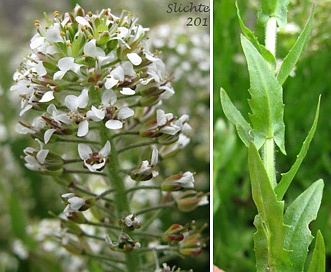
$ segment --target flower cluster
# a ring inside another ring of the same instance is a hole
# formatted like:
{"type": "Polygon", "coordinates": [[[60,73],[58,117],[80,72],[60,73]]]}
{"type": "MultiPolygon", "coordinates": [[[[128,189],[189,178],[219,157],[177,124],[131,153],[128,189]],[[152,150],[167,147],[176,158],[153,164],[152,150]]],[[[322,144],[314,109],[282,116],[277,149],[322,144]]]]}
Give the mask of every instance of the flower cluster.
{"type": "MultiPolygon", "coordinates": [[[[24,150],[26,167],[54,177],[59,182],[66,187],[66,193],[62,193],[62,199],[66,206],[60,218],[66,238],[60,238],[63,247],[76,254],[83,255],[90,251],[86,249],[88,243],[83,243],[83,236],[100,241],[106,235],[105,246],[116,252],[128,253],[147,245],[147,240],[134,238],[135,231],[143,225],[148,213],[154,211],[153,206],[142,210],[134,206],[134,190],[140,190],[139,182],[152,181],[160,196],[159,202],[164,204],[164,208],[176,207],[181,211],[190,211],[201,205],[207,204],[206,194],[194,191],[194,182],[193,173],[187,171],[182,174],[173,175],[162,181],[157,167],[160,161],[171,157],[180,151],[190,142],[191,129],[187,113],[177,117],[172,113],[166,113],[161,107],[164,100],[170,98],[174,92],[164,64],[157,54],[151,53],[145,44],[147,29],[136,23],[137,19],[125,13],[118,17],[111,13],[111,9],[105,9],[98,13],[86,12],[79,5],[70,13],[60,14],[56,11],[52,19],[46,16],[45,21],[34,21],[38,32],[31,40],[30,46],[31,52],[23,61],[19,69],[14,75],[15,84],[10,89],[21,97],[20,121],[16,128],[19,133],[31,135],[39,144],[38,148],[28,147],[24,150]],[[104,231],[95,231],[90,237],[81,229],[82,225],[89,225],[97,229],[113,229],[109,235],[104,231]],[[103,180],[104,191],[98,194],[91,189],[90,184],[99,178],[103,180]],[[127,189],[125,183],[128,179],[136,184],[136,188],[127,189]],[[127,151],[141,150],[139,157],[127,151]],[[174,191],[183,191],[174,196],[168,193],[174,191]],[[76,235],[78,239],[72,239],[76,235]]],[[[118,269],[123,269],[123,257],[111,261],[119,264],[118,269]]],[[[181,248],[177,247],[177,252],[181,253],[181,248]]],[[[146,233],[137,238],[150,235],[146,233]]],[[[163,207],[159,204],[155,210],[163,207]]],[[[146,199],[150,195],[146,192],[146,199]]]]}

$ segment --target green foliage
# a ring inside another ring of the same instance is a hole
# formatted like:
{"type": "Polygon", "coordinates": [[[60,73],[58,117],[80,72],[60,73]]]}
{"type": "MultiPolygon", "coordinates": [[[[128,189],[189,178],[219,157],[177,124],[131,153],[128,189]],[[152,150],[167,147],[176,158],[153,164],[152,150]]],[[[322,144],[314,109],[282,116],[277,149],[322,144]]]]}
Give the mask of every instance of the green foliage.
{"type": "Polygon", "coordinates": [[[309,246],[313,238],[310,231],[308,227],[311,221],[315,220],[320,206],[324,184],[321,179],[315,182],[293,201],[289,207],[288,207],[284,216],[284,223],[292,227],[287,231],[284,243],[285,248],[291,250],[290,258],[292,263],[291,271],[302,271],[304,267],[304,261],[306,258],[309,246]]]}
{"type": "Polygon", "coordinates": [[[284,220],[283,216],[284,212],[284,201],[278,201],[275,194],[259,154],[254,144],[250,143],[248,150],[248,158],[252,188],[252,196],[258,211],[254,221],[257,231],[254,235],[255,250],[257,265],[257,271],[285,271],[290,268],[289,252],[283,248],[284,239],[289,227],[283,224],[284,220]]]}
{"type": "Polygon", "coordinates": [[[309,268],[307,272],[324,272],[325,270],[325,249],[324,240],[320,230],[318,230],[316,240],[315,247],[313,253],[311,262],[309,268]]]}
{"type": "Polygon", "coordinates": [[[249,102],[252,113],[250,116],[254,131],[254,141],[258,149],[264,144],[266,139],[274,138],[273,139],[284,155],[286,152],[284,143],[285,125],[283,121],[284,107],[282,96],[282,88],[269,68],[268,65],[256,49],[246,38],[242,36],[242,45],[247,62],[250,78],[250,87],[249,91],[251,95],[249,102]]]}
{"type": "Polygon", "coordinates": [[[297,40],[293,46],[290,50],[288,54],[285,58],[281,66],[277,76],[280,85],[284,85],[283,84],[294,68],[299,58],[302,54],[309,37],[312,29],[313,14],[315,14],[312,12],[303,30],[299,36],[297,40]]]}

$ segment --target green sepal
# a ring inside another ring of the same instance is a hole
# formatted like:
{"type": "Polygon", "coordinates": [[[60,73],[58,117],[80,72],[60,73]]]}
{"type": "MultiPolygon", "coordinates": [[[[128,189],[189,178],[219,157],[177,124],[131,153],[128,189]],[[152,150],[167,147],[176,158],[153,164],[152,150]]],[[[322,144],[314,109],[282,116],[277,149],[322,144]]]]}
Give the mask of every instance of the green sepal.
{"type": "Polygon", "coordinates": [[[316,111],[314,120],[311,128],[303,144],[294,164],[292,165],[291,169],[287,172],[282,174],[282,178],[278,184],[275,188],[275,192],[277,196],[278,200],[281,200],[285,194],[287,190],[295,176],[303,160],[307,154],[310,144],[314,136],[316,129],[318,121],[319,116],[320,104],[321,96],[319,96],[319,98],[316,111]]]}
{"type": "Polygon", "coordinates": [[[323,237],[321,232],[318,229],[316,239],[315,246],[310,264],[308,269],[307,272],[325,272],[326,261],[325,252],[325,246],[323,237]]]}
{"type": "Polygon", "coordinates": [[[260,53],[267,62],[268,62],[272,69],[275,69],[276,67],[276,61],[274,55],[267,49],[262,45],[260,44],[257,38],[254,34],[250,29],[246,27],[240,15],[240,11],[237,2],[235,3],[237,11],[237,15],[242,32],[247,39],[251,42],[260,53]]]}
{"type": "Polygon", "coordinates": [[[303,271],[304,266],[307,255],[309,245],[313,239],[309,226],[310,222],[316,219],[321,202],[324,184],[323,180],[320,179],[315,182],[307,189],[297,197],[287,209],[284,216],[284,220],[285,224],[292,226],[287,232],[285,237],[284,246],[286,249],[291,250],[290,257],[292,263],[292,267],[291,271],[303,271]]]}
{"type": "Polygon", "coordinates": [[[250,141],[252,140],[250,134],[252,130],[251,126],[250,125],[245,119],[240,112],[234,105],[230,99],[226,92],[222,87],[220,91],[221,102],[222,108],[225,115],[231,123],[235,125],[238,134],[240,138],[247,147],[248,147],[250,141]]]}
{"type": "Polygon", "coordinates": [[[278,82],[273,73],[266,62],[258,51],[250,41],[245,36],[241,36],[241,41],[248,67],[250,79],[250,87],[249,92],[251,96],[249,103],[252,113],[250,117],[252,124],[254,135],[254,142],[258,149],[263,145],[266,139],[274,139],[274,141],[284,155],[286,154],[285,147],[285,125],[283,119],[284,114],[283,93],[282,87],[278,82]]]}
{"type": "Polygon", "coordinates": [[[283,248],[285,236],[289,228],[290,227],[285,225],[283,216],[284,212],[284,202],[277,199],[257,149],[253,142],[250,142],[248,149],[248,158],[251,182],[252,190],[252,196],[258,211],[258,214],[255,218],[254,223],[258,231],[254,235],[254,245],[257,264],[257,271],[265,272],[269,269],[272,271],[290,271],[290,266],[289,251],[283,248]]]}
{"type": "Polygon", "coordinates": [[[295,66],[300,56],[301,56],[309,38],[312,28],[314,10],[313,10],[303,30],[300,34],[297,40],[283,61],[278,73],[277,78],[280,85],[283,85],[289,75],[295,66]]]}

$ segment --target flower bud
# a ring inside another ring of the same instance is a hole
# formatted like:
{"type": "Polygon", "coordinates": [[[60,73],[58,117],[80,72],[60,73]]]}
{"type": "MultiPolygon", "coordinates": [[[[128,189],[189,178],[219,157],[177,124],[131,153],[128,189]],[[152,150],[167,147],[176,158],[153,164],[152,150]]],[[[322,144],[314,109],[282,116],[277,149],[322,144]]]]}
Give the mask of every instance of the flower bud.
{"type": "Polygon", "coordinates": [[[188,212],[192,211],[198,207],[199,206],[208,204],[208,201],[207,197],[208,193],[198,192],[197,192],[193,190],[189,190],[179,194],[175,199],[175,201],[179,210],[184,212],[188,212]]]}
{"type": "Polygon", "coordinates": [[[76,223],[80,224],[84,224],[86,222],[86,218],[84,216],[81,212],[70,212],[67,216],[68,220],[69,220],[76,223]]]}
{"type": "Polygon", "coordinates": [[[120,225],[127,231],[132,231],[141,227],[141,224],[139,220],[135,215],[131,214],[124,218],[120,219],[120,225]]]}
{"type": "Polygon", "coordinates": [[[200,235],[201,234],[197,233],[192,235],[191,235],[186,238],[185,239],[180,245],[179,250],[180,253],[184,255],[188,255],[193,256],[199,255],[202,251],[202,244],[200,240],[199,241],[200,235]]]}
{"type": "Polygon", "coordinates": [[[179,224],[172,224],[163,234],[163,240],[166,242],[178,242],[183,240],[184,238],[183,232],[187,231],[186,230],[186,228],[179,224]]]}

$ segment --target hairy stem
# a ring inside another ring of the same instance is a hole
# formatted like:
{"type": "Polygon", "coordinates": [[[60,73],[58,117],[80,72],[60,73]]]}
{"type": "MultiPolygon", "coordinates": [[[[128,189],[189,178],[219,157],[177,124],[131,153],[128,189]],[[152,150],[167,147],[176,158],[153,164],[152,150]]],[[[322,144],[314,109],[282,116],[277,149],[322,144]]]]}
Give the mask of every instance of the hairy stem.
{"type": "MultiPolygon", "coordinates": [[[[275,160],[274,139],[272,138],[267,138],[263,148],[263,162],[268,176],[271,184],[274,188],[277,185],[275,169],[275,160]]],[[[277,22],[275,17],[270,17],[266,24],[265,35],[265,46],[273,55],[276,59],[276,52],[277,30],[277,22]]]]}
{"type": "MultiPolygon", "coordinates": [[[[111,145],[110,162],[106,164],[108,177],[108,181],[113,189],[117,189],[114,193],[114,207],[116,207],[117,219],[130,214],[130,210],[129,201],[126,191],[124,180],[120,175],[119,171],[120,167],[118,156],[118,152],[115,140],[108,136],[109,130],[102,125],[101,126],[100,137],[104,144],[108,139],[111,145]]],[[[136,271],[137,266],[139,266],[140,262],[140,258],[133,252],[129,252],[131,253],[126,254],[126,268],[128,272],[132,272],[136,271]]]]}

